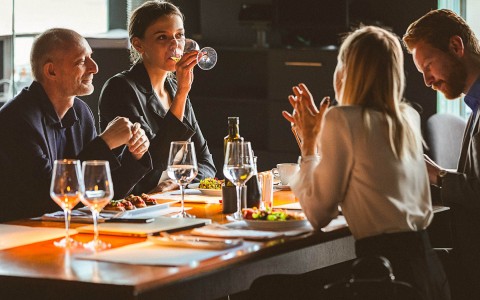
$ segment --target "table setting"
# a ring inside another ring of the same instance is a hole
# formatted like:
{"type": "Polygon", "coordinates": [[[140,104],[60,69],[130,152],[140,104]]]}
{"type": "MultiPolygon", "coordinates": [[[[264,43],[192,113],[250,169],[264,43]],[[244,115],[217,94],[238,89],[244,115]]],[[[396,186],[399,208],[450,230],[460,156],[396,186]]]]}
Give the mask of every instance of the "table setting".
{"type": "MultiPolygon", "coordinates": [[[[273,205],[274,182],[287,186],[289,178],[298,168],[298,164],[282,163],[270,171],[256,172],[250,142],[229,142],[223,170],[226,178],[232,182],[237,192],[234,196],[236,204],[233,213],[223,214],[222,222],[208,218],[197,217],[199,205],[212,205],[220,210],[224,201],[221,187],[225,183],[214,179],[202,180],[202,184],[189,184],[197,174],[197,169],[194,145],[189,142],[172,142],[167,174],[180,185],[180,190],[141,196],[130,195],[124,199],[113,200],[112,185],[108,161],[86,161],[80,166],[80,161],[56,161],[52,179],[51,194],[53,200],[62,207],[63,211],[48,213],[35,219],[43,222],[56,221],[65,222],[65,238],[59,241],[54,241],[55,246],[73,249],[82,248],[93,250],[89,252],[82,251],[74,255],[74,259],[105,261],[132,264],[139,264],[171,266],[188,265],[236,251],[251,251],[258,248],[259,243],[271,240],[307,234],[314,230],[301,211],[298,201],[273,205]],[[239,194],[253,174],[257,175],[262,196],[259,208],[245,208],[239,194]],[[111,240],[106,236],[119,236],[144,238],[135,243],[119,247],[113,247],[102,239],[111,240]],[[85,243],[78,242],[70,236],[77,234],[93,234],[93,240],[85,243]],[[84,207],[73,209],[78,202],[84,203],[84,207]],[[70,229],[70,222],[77,223],[74,230],[70,229]],[[192,207],[185,207],[185,203],[191,203],[192,207]],[[90,223],[82,227],[81,223],[90,223]]],[[[59,239],[61,230],[56,228],[46,238],[59,239]]],[[[345,225],[340,219],[334,226],[338,228],[345,225]]],[[[33,242],[42,241],[36,238],[33,242]]]]}

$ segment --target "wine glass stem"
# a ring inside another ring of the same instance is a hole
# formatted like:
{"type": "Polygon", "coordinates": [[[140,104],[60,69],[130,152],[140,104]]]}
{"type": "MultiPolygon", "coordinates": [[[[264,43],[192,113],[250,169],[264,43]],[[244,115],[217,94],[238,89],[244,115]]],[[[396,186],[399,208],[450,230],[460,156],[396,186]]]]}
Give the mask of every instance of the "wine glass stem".
{"type": "Polygon", "coordinates": [[[237,215],[238,217],[241,216],[241,185],[236,185],[237,202],[237,215]]]}
{"type": "Polygon", "coordinates": [[[185,214],[184,203],[184,189],[185,189],[184,185],[180,184],[181,198],[181,214],[183,215],[185,214]]]}
{"type": "Polygon", "coordinates": [[[65,237],[67,245],[68,244],[70,239],[69,236],[69,228],[71,216],[71,210],[69,209],[64,209],[65,224],[66,232],[65,237]]]}
{"type": "Polygon", "coordinates": [[[98,241],[99,234],[98,227],[98,217],[99,213],[95,210],[94,211],[93,209],[92,214],[94,229],[94,238],[93,242],[95,246],[97,245],[98,241]]]}

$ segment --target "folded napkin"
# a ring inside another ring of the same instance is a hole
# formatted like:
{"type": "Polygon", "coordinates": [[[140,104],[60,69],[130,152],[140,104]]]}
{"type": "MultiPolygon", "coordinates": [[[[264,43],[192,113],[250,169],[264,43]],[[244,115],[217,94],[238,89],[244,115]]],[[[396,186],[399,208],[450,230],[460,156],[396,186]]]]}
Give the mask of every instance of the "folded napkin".
{"type": "MultiPolygon", "coordinates": [[[[98,223],[102,223],[112,218],[120,219],[125,218],[153,218],[170,214],[177,213],[181,211],[181,207],[169,207],[154,211],[148,211],[144,213],[137,213],[134,215],[129,214],[130,211],[122,212],[101,212],[98,219],[98,223]]],[[[93,224],[93,219],[90,211],[86,210],[73,210],[71,214],[71,223],[86,223],[93,224]]],[[[32,220],[49,221],[53,221],[64,222],[64,211],[58,211],[53,213],[47,213],[41,216],[42,217],[32,218],[32,220]]],[[[186,207],[185,210],[188,210],[192,208],[186,207]]]]}
{"type": "Polygon", "coordinates": [[[282,231],[274,231],[254,230],[248,227],[248,225],[243,221],[237,221],[232,223],[224,224],[213,224],[198,228],[193,229],[191,233],[194,235],[207,236],[213,237],[234,238],[241,238],[249,240],[265,240],[272,239],[284,236],[294,236],[309,232],[313,230],[311,226],[306,226],[290,230],[282,231]]]}
{"type": "MultiPolygon", "coordinates": [[[[71,214],[71,222],[78,223],[93,223],[93,219],[91,213],[84,212],[76,210],[73,210],[71,214]]],[[[34,220],[49,221],[57,221],[64,222],[65,218],[64,217],[64,212],[62,211],[59,211],[51,213],[47,213],[38,218],[33,218],[34,220]]],[[[100,223],[106,221],[104,220],[114,216],[113,214],[103,215],[105,214],[100,214],[98,221],[100,223]]]]}
{"type": "Polygon", "coordinates": [[[227,255],[232,251],[243,251],[250,252],[257,247],[254,243],[250,243],[246,242],[235,248],[224,250],[209,250],[194,248],[184,248],[160,246],[147,241],[95,253],[91,254],[82,254],[75,256],[75,259],[93,260],[120,263],[128,264],[145,265],[177,266],[186,265],[197,266],[199,261],[211,258],[218,256],[227,255]]]}
{"type": "Polygon", "coordinates": [[[333,219],[328,225],[323,228],[322,229],[323,232],[328,232],[342,228],[347,227],[348,227],[348,225],[344,216],[342,215],[338,215],[337,218],[333,219]]]}

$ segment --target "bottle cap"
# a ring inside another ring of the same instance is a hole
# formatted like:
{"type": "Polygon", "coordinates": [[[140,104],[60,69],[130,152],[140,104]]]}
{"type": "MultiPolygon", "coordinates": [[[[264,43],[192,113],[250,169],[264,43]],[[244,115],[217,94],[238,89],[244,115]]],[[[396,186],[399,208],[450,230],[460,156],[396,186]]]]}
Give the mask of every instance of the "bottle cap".
{"type": "Polygon", "coordinates": [[[239,117],[228,117],[228,123],[231,124],[238,124],[239,122],[239,117]]]}

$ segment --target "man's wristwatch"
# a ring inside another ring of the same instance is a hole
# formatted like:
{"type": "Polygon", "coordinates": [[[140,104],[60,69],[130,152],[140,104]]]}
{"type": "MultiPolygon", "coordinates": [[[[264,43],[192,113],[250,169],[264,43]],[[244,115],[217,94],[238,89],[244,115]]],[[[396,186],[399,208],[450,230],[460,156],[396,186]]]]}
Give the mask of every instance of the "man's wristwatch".
{"type": "Polygon", "coordinates": [[[443,179],[445,178],[448,173],[446,170],[442,169],[443,170],[440,170],[437,176],[437,185],[438,187],[442,187],[443,183],[443,179]]]}

